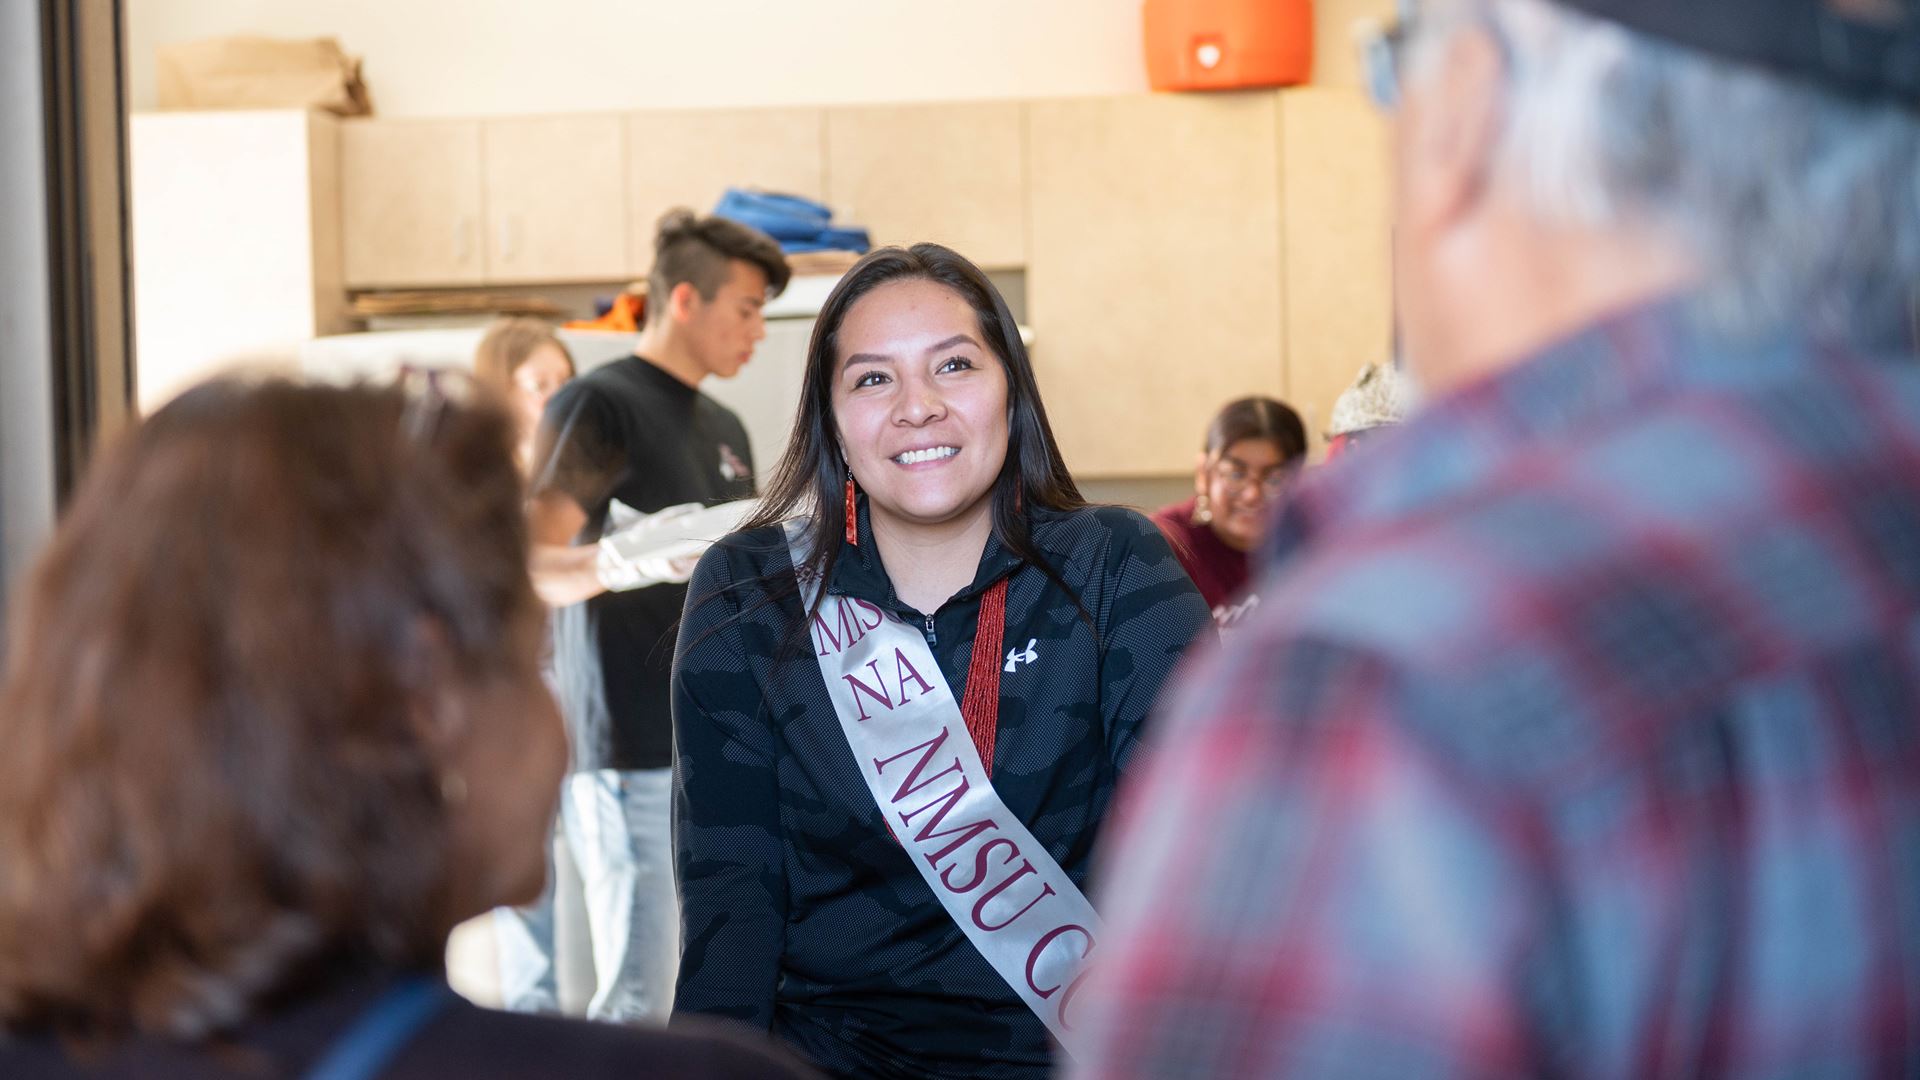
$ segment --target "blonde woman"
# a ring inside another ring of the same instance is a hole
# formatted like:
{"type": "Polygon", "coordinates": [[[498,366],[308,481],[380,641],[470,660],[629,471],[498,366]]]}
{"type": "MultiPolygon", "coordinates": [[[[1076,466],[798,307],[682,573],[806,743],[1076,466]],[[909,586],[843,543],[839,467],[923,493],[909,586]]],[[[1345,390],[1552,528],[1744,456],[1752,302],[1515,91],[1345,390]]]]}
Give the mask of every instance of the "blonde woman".
{"type": "Polygon", "coordinates": [[[507,402],[515,424],[516,458],[523,474],[529,471],[537,429],[548,400],[577,373],[570,354],[547,322],[527,317],[498,318],[488,329],[477,349],[474,362],[476,379],[507,402]]]}

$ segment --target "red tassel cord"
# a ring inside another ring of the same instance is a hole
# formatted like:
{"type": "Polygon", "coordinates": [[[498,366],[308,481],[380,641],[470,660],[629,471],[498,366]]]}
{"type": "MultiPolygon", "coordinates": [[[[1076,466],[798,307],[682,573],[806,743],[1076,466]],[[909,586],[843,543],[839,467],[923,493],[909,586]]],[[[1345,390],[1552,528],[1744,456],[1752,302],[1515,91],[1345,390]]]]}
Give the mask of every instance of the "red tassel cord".
{"type": "MultiPolygon", "coordinates": [[[[1006,599],[1009,580],[1002,578],[983,595],[965,689],[961,704],[963,718],[989,779],[993,771],[1000,694],[1001,648],[1004,641],[1006,599]]],[[[891,823],[887,823],[888,832],[898,841],[891,823]]]]}
{"type": "Polygon", "coordinates": [[[859,542],[858,532],[855,482],[850,471],[845,486],[845,540],[851,546],[857,547],[859,542]]]}
{"type": "Polygon", "coordinates": [[[989,777],[993,770],[993,759],[1000,699],[1001,651],[1004,639],[1006,600],[1008,581],[1003,578],[989,589],[982,600],[962,705],[963,717],[989,777]]]}

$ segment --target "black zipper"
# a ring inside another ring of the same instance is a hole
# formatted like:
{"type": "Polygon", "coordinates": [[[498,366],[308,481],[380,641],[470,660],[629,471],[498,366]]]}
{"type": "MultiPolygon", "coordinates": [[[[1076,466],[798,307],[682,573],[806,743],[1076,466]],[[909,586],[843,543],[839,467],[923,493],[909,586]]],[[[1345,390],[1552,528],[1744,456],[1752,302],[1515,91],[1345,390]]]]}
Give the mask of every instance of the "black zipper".
{"type": "Polygon", "coordinates": [[[930,614],[925,616],[924,635],[930,647],[937,644],[936,638],[935,623],[934,616],[930,614]]]}

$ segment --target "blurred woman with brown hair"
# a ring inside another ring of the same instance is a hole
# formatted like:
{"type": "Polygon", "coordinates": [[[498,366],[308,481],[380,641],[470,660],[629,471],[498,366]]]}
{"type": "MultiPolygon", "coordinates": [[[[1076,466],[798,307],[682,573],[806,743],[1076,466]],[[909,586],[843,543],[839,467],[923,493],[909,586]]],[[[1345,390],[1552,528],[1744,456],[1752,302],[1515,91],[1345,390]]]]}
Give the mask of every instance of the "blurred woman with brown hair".
{"type": "Polygon", "coordinates": [[[530,469],[537,430],[548,400],[577,373],[571,355],[548,323],[532,317],[507,317],[492,322],[475,351],[474,371],[477,381],[508,404],[516,426],[516,457],[523,473],[530,469]]]}
{"type": "Polygon", "coordinates": [[[0,1022],[0,1076],[446,1077],[781,1074],[780,1064],[725,1042],[479,1010],[452,997],[440,972],[448,931],[462,918],[535,895],[566,750],[559,720],[536,666],[543,615],[526,573],[527,538],[507,416],[428,393],[222,381],[190,391],[149,418],[93,468],[14,613],[0,712],[0,1022]]]}
{"type": "MultiPolygon", "coordinates": [[[[494,319],[477,345],[473,361],[475,381],[508,408],[515,425],[516,461],[523,475],[532,474],[540,423],[549,399],[577,374],[573,360],[549,323],[533,317],[513,316],[494,319]]],[[[578,875],[564,846],[555,843],[546,888],[527,906],[497,908],[493,922],[501,1007],[517,1012],[561,1014],[555,952],[555,894],[563,879],[577,893],[578,875]]],[[[587,552],[566,553],[575,579],[593,581],[593,560],[587,552]]],[[[559,559],[554,553],[535,549],[535,575],[553,574],[559,559]]]]}

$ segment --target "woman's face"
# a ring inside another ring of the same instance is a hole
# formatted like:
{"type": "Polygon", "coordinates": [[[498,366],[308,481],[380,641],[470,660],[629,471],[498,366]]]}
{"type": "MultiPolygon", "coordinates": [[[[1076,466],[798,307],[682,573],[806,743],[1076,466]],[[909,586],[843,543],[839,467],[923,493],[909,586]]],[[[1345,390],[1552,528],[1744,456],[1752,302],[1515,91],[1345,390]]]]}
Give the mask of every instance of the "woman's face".
{"type": "Polygon", "coordinates": [[[838,333],[832,401],[839,438],[856,481],[867,496],[875,523],[908,528],[934,526],[952,521],[981,508],[1005,462],[1009,437],[1008,383],[1003,363],[987,348],[975,312],[959,294],[938,282],[908,278],[878,286],[853,303],[838,333]]]}
{"type": "Polygon", "coordinates": [[[1230,547],[1242,551],[1253,550],[1263,538],[1274,505],[1291,474],[1277,446],[1265,439],[1244,439],[1203,460],[1196,479],[1197,493],[1206,497],[1212,514],[1210,526],[1217,536],[1230,547]]]}
{"type": "Polygon", "coordinates": [[[451,703],[459,726],[445,767],[460,789],[448,794],[456,878],[465,907],[473,912],[496,906],[530,903],[540,895],[547,870],[547,851],[558,795],[568,761],[567,742],[554,698],[537,670],[538,630],[521,635],[531,643],[512,668],[451,692],[451,703]]]}
{"type": "Polygon", "coordinates": [[[573,368],[565,353],[556,345],[548,343],[538,346],[511,374],[511,398],[521,438],[527,438],[536,430],[547,402],[557,390],[573,376],[573,368]]]}

